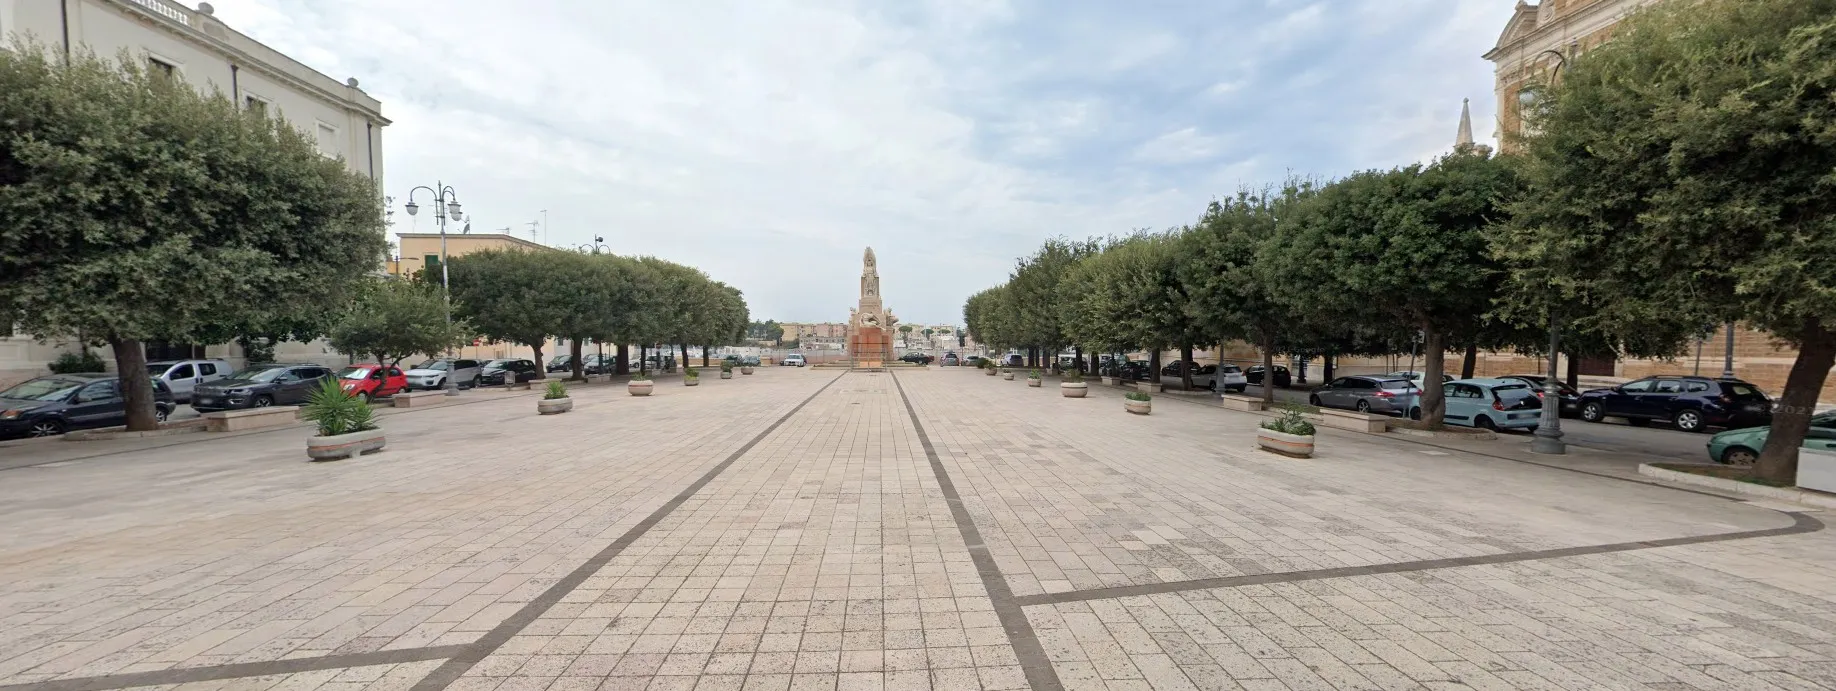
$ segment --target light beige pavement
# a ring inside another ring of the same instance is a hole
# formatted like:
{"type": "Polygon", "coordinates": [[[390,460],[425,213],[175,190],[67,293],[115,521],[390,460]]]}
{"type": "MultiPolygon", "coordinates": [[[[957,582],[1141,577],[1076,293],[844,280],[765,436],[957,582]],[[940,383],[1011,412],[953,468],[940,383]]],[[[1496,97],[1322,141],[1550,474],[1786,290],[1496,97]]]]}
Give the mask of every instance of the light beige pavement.
{"type": "Polygon", "coordinates": [[[103,689],[651,689],[1836,688],[1836,543],[1819,513],[1519,463],[1463,451],[1325,429],[1317,459],[1292,461],[1254,450],[1256,417],[1160,397],[1150,417],[1124,414],[1118,393],[1097,386],[1085,400],[957,369],[876,373],[762,367],[758,374],[686,387],[665,378],[647,400],[607,385],[578,388],[573,413],[539,418],[532,394],[479,393],[462,404],[388,416],[388,451],[328,465],[304,463],[300,428],[107,453],[59,460],[0,473],[0,691],[103,689]]]}

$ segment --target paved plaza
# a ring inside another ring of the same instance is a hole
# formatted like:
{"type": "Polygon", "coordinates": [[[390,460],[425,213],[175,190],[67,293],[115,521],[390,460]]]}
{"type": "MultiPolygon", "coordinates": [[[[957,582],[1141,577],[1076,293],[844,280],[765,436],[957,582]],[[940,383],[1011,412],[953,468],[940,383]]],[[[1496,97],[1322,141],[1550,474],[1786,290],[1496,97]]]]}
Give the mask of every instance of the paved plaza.
{"type": "Polygon", "coordinates": [[[139,689],[1141,689],[1836,689],[1836,541],[1825,514],[1791,504],[1750,502],[1618,477],[1392,437],[1321,430],[1317,459],[1289,460],[1254,450],[1256,416],[1160,395],[1150,417],[1125,415],[1118,390],[1095,385],[1085,400],[958,368],[867,372],[764,367],[758,374],[686,387],[665,377],[651,398],[628,397],[620,386],[577,386],[573,413],[537,417],[532,392],[471,392],[457,404],[387,414],[388,450],[349,461],[305,463],[302,428],[128,442],[32,442],[0,450],[0,691],[139,689]]]}

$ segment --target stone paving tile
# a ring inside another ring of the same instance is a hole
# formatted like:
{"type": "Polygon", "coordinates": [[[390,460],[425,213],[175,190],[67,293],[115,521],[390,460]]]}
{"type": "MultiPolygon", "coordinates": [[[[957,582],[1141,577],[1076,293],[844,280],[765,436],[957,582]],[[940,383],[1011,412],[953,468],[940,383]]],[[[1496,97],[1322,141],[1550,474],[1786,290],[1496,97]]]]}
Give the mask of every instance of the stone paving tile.
{"type": "Polygon", "coordinates": [[[4,470],[0,493],[0,572],[0,683],[454,644],[473,641],[827,381],[819,376],[757,376],[689,389],[664,385],[650,399],[635,399],[610,386],[576,387],[577,411],[563,416],[535,416],[534,394],[387,416],[391,447],[380,454],[329,464],[305,463],[299,429],[157,449],[54,467],[4,470]]]}

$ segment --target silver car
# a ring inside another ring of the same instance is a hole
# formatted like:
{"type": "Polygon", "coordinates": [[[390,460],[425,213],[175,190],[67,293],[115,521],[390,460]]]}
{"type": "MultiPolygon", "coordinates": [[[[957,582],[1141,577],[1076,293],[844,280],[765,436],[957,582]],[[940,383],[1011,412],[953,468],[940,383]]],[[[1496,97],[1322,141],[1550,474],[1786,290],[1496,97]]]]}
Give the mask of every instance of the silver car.
{"type": "Polygon", "coordinates": [[[449,373],[458,388],[471,388],[478,385],[482,369],[478,360],[438,358],[425,361],[404,373],[408,390],[432,390],[445,388],[449,373]]]}
{"type": "Polygon", "coordinates": [[[1315,390],[1309,397],[1309,401],[1313,406],[1356,410],[1360,412],[1406,415],[1418,409],[1421,390],[1410,380],[1385,375],[1340,377],[1315,390]]]}
{"type": "Polygon", "coordinates": [[[150,362],[147,365],[148,372],[154,379],[165,382],[170,389],[176,401],[183,403],[190,402],[195,386],[224,379],[233,371],[227,361],[211,359],[193,359],[150,362]]]}

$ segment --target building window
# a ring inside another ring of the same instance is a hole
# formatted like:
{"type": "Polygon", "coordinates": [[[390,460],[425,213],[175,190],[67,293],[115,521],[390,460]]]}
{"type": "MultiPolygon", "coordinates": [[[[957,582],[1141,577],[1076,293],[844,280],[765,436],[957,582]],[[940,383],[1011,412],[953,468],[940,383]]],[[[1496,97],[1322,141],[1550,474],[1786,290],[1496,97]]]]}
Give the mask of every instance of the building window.
{"type": "Polygon", "coordinates": [[[268,102],[253,95],[245,97],[245,102],[246,110],[266,118],[268,115],[268,102]]]}
{"type": "Polygon", "coordinates": [[[317,129],[318,152],[327,157],[334,157],[338,156],[337,137],[337,127],[318,122],[317,129]]]}
{"type": "Polygon", "coordinates": [[[156,76],[170,79],[176,76],[177,70],[175,65],[157,58],[150,57],[146,60],[149,71],[156,76]]]}

